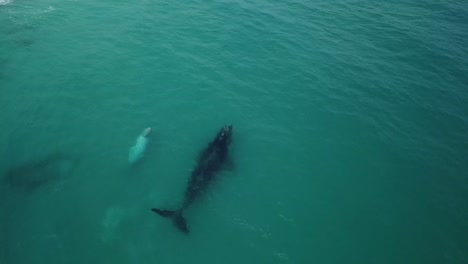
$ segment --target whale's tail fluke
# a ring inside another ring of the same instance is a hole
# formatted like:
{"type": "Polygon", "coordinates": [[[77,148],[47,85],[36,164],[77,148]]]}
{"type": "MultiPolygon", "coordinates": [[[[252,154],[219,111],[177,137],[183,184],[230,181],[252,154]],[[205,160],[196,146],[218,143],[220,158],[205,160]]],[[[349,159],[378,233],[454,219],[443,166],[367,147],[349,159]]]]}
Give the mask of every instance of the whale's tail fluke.
{"type": "Polygon", "coordinates": [[[186,221],[182,215],[182,214],[181,210],[174,211],[168,210],[162,210],[154,208],[153,207],[152,211],[158,214],[163,217],[168,218],[172,218],[174,225],[185,234],[188,234],[189,232],[186,222],[186,221]]]}

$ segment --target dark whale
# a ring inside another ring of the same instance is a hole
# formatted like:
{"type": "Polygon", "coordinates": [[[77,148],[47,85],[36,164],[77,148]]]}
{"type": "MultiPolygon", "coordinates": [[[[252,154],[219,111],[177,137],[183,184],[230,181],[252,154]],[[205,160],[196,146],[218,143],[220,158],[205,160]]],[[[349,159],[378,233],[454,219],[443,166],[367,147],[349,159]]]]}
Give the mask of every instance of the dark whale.
{"type": "Polygon", "coordinates": [[[188,206],[192,204],[194,200],[201,195],[214,178],[215,174],[221,169],[227,158],[228,154],[228,148],[231,142],[232,132],[232,125],[226,125],[221,128],[214,139],[200,155],[197,166],[193,170],[186,189],[182,206],[177,210],[172,211],[170,210],[164,210],[153,208],[152,211],[164,217],[172,218],[174,224],[184,233],[188,234],[189,230],[186,221],[183,216],[182,213],[188,206]]]}

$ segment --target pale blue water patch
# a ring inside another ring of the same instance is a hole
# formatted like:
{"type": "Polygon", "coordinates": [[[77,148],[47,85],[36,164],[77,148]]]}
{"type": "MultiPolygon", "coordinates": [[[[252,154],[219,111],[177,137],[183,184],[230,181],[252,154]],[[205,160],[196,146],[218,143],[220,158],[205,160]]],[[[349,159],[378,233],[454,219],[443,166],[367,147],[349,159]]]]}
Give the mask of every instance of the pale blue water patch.
{"type": "Polygon", "coordinates": [[[465,196],[468,191],[468,147],[467,36],[468,6],[464,2],[398,1],[375,2],[265,1],[176,2],[166,1],[94,1],[16,0],[0,5],[0,227],[0,263],[188,263],[368,263],[467,263],[468,207],[465,196]],[[183,199],[183,191],[200,152],[226,122],[235,127],[230,163],[204,195],[185,214],[192,233],[185,237],[170,222],[149,211],[153,207],[176,209],[183,199]],[[73,163],[49,163],[53,175],[41,174],[41,165],[32,173],[19,170],[18,177],[41,175],[48,180],[32,192],[16,187],[9,179],[13,167],[27,167],[58,152],[73,157],[73,163]],[[153,128],[147,152],[137,167],[128,166],[128,150],[145,127],[153,128]]]}

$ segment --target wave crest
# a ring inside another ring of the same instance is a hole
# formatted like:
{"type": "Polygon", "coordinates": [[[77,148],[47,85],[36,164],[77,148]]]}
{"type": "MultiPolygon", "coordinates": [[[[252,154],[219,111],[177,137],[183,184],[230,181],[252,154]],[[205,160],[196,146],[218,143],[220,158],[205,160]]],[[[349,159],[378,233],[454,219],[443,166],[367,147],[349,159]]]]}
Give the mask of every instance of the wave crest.
{"type": "Polygon", "coordinates": [[[6,5],[12,2],[10,1],[12,0],[0,0],[0,7],[2,5],[6,5]]]}

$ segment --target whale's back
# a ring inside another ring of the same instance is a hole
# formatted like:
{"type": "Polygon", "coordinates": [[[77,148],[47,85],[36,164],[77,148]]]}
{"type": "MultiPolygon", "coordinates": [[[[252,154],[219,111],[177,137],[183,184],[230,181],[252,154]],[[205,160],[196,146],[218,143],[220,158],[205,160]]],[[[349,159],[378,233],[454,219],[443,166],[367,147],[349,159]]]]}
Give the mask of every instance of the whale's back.
{"type": "Polygon", "coordinates": [[[129,155],[128,159],[131,164],[133,164],[140,160],[142,157],[143,159],[144,153],[145,151],[148,143],[148,139],[146,137],[140,136],[139,136],[134,146],[131,147],[129,151],[129,155]]]}

